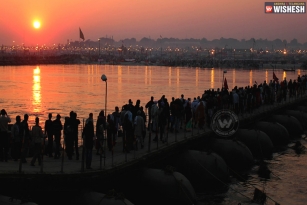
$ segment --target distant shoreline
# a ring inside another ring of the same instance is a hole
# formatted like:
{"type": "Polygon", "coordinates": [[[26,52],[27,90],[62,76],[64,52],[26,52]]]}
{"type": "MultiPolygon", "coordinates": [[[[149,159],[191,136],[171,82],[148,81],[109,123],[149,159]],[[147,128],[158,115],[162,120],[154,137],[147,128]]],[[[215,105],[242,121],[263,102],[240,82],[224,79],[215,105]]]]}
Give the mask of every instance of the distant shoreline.
{"type": "Polygon", "coordinates": [[[162,59],[156,58],[148,60],[140,59],[135,59],[135,61],[125,61],[122,56],[111,56],[113,57],[106,56],[102,57],[102,61],[98,61],[98,56],[89,56],[73,55],[67,54],[65,55],[52,56],[34,55],[0,55],[0,66],[25,66],[32,65],[30,66],[45,65],[75,65],[79,64],[90,65],[111,65],[134,66],[157,66],[180,67],[208,68],[227,68],[250,69],[307,69],[307,67],[302,67],[304,62],[296,62],[295,64],[287,62],[280,62],[272,60],[258,59],[254,61],[250,59],[242,60],[233,60],[203,59],[202,60],[196,59],[191,59],[187,60],[183,59],[164,59],[160,61],[162,59]]]}

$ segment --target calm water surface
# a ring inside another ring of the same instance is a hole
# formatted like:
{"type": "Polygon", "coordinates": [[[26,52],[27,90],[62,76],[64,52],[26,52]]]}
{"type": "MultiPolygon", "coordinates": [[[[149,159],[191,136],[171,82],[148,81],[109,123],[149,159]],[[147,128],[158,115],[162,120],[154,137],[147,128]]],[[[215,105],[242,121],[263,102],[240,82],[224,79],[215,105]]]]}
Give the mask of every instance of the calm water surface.
{"type": "MultiPolygon", "coordinates": [[[[34,125],[34,119],[38,115],[43,123],[49,112],[66,116],[73,110],[78,114],[79,119],[87,118],[88,114],[93,111],[95,119],[101,109],[105,109],[106,89],[107,87],[107,113],[113,112],[115,105],[120,107],[131,99],[135,103],[138,98],[141,102],[141,106],[145,106],[146,102],[150,100],[150,96],[154,96],[157,101],[164,94],[170,101],[172,97],[179,98],[181,94],[191,98],[199,96],[208,88],[221,89],[224,69],[209,69],[174,67],[93,65],[45,65],[41,66],[23,66],[1,67],[0,90],[0,109],[5,108],[14,121],[16,115],[30,114],[30,125],[34,125]],[[108,77],[107,83],[103,82],[100,78],[103,73],[108,77]]],[[[277,153],[273,160],[269,161],[269,167],[273,174],[270,180],[265,181],[257,176],[257,167],[251,170],[249,182],[242,183],[234,178],[230,190],[223,197],[222,202],[219,197],[207,199],[206,194],[199,194],[205,204],[239,204],[237,203],[248,204],[253,196],[254,186],[260,189],[264,188],[268,196],[281,204],[294,205],[307,205],[307,155],[297,156],[291,148],[281,155],[277,153]]],[[[259,83],[272,80],[273,70],[256,70],[228,69],[224,75],[230,88],[235,86],[242,87],[249,85],[253,85],[255,81],[259,83]]],[[[280,69],[275,69],[275,73],[279,79],[296,79],[298,75],[303,75],[305,71],[297,70],[293,72],[284,72],[280,69]]],[[[268,199],[267,204],[275,204],[272,200],[268,199]]]]}
{"type": "MultiPolygon", "coordinates": [[[[0,97],[1,109],[4,107],[11,116],[22,115],[26,113],[30,115],[30,123],[34,122],[35,116],[39,116],[44,121],[49,112],[61,114],[63,116],[67,116],[71,110],[75,111],[80,119],[87,118],[88,114],[92,111],[96,117],[100,110],[105,108],[105,99],[107,95],[107,113],[113,112],[115,106],[122,107],[131,98],[135,105],[136,99],[140,99],[142,107],[150,100],[150,96],[154,96],[157,101],[163,94],[170,101],[172,97],[179,98],[181,94],[192,99],[203,94],[204,90],[212,88],[216,89],[221,88],[223,75],[227,80],[229,88],[233,88],[236,85],[240,87],[251,85],[256,81],[260,83],[266,80],[267,82],[272,79],[273,70],[259,70],[227,69],[227,73],[223,74],[223,70],[219,69],[207,69],[175,67],[135,66],[99,65],[45,65],[41,66],[25,66],[1,67],[0,92],[0,97]],[[106,83],[101,80],[102,73],[106,75],[108,79],[106,83]]],[[[298,74],[305,74],[298,70],[295,72],[284,72],[280,69],[274,71],[278,78],[296,79],[298,74]]]]}

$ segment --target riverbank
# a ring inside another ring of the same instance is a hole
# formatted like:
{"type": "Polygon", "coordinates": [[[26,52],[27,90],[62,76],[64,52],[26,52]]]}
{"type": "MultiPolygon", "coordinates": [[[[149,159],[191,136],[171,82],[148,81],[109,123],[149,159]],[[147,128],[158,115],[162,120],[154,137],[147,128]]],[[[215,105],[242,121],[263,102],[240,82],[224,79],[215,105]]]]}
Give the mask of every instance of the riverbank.
{"type": "Polygon", "coordinates": [[[145,57],[141,57],[136,59],[132,59],[126,60],[120,56],[104,56],[100,58],[96,55],[71,54],[55,55],[50,55],[32,54],[30,55],[4,55],[0,56],[0,66],[11,66],[34,65],[50,65],[65,64],[63,65],[72,64],[86,64],[93,65],[91,64],[110,65],[137,66],[157,66],[184,67],[215,68],[227,68],[250,69],[307,69],[306,65],[302,62],[296,62],[294,65],[293,63],[277,62],[273,60],[261,60],[253,61],[249,59],[243,60],[235,60],[229,61],[214,59],[200,59],[196,58],[186,59],[159,59],[161,58],[146,59],[145,57]]]}

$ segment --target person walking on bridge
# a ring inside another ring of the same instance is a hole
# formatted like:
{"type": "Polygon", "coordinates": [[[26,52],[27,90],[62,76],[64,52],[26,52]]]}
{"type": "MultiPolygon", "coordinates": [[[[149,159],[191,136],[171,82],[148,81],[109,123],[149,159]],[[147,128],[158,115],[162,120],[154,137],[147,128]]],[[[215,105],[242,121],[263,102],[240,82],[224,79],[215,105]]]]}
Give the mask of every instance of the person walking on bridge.
{"type": "Polygon", "coordinates": [[[53,157],[53,128],[52,113],[50,113],[48,114],[48,118],[45,122],[44,132],[45,136],[49,137],[48,138],[47,153],[50,156],[48,157],[53,157]]]}
{"type": "Polygon", "coordinates": [[[35,166],[35,162],[37,158],[38,160],[39,165],[41,165],[41,160],[42,160],[41,156],[42,146],[42,140],[44,136],[43,133],[41,126],[39,124],[39,119],[40,118],[36,117],[35,122],[35,126],[32,127],[32,139],[34,143],[34,153],[33,157],[31,161],[31,166],[35,166]]]}
{"type": "Polygon", "coordinates": [[[1,110],[0,123],[0,161],[1,161],[5,160],[3,161],[7,162],[8,158],[9,139],[8,130],[8,123],[12,122],[11,121],[10,117],[8,116],[6,111],[3,109],[1,110]]]}
{"type": "Polygon", "coordinates": [[[60,149],[61,133],[62,129],[63,131],[63,126],[61,120],[60,121],[61,117],[59,114],[55,117],[57,118],[53,121],[53,131],[54,135],[55,147],[54,159],[59,159],[60,155],[61,155],[60,153],[60,149]]]}

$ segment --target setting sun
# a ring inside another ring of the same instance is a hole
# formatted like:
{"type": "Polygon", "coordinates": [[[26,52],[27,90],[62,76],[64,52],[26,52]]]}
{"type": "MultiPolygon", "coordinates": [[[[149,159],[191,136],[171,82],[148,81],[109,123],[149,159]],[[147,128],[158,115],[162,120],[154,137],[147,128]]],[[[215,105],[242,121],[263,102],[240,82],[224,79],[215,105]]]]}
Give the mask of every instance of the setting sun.
{"type": "Polygon", "coordinates": [[[34,28],[38,29],[38,27],[39,29],[41,25],[39,21],[34,21],[33,24],[34,28]]]}

